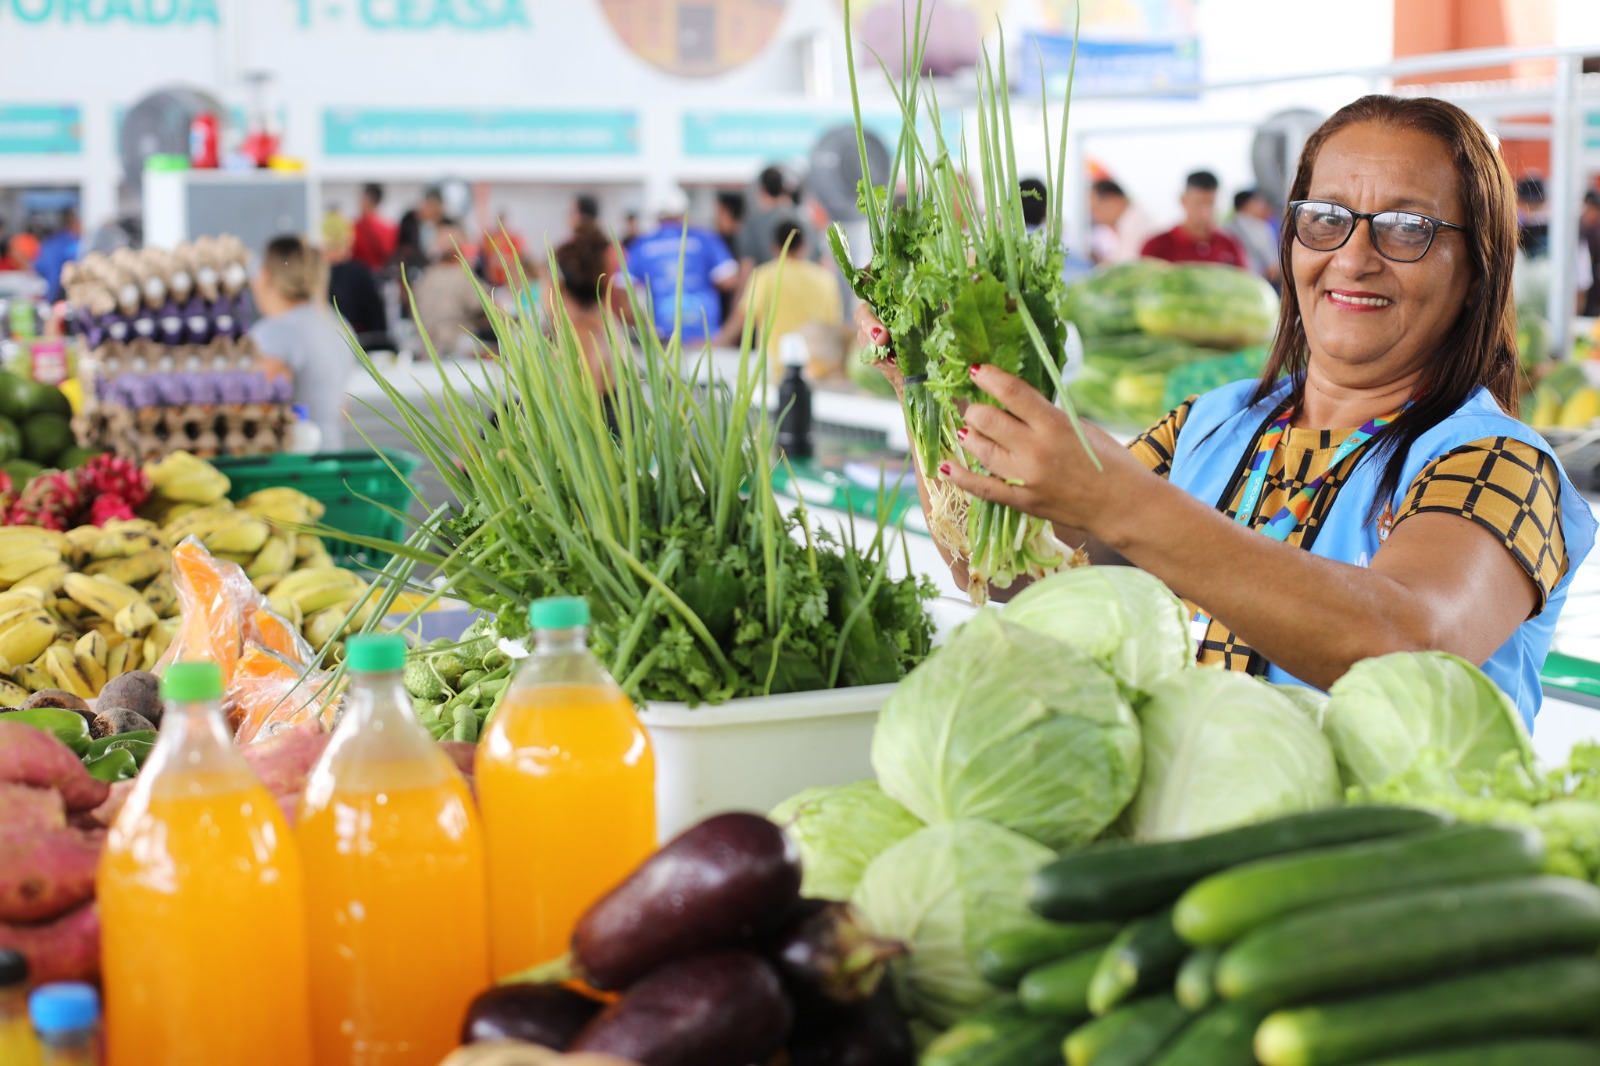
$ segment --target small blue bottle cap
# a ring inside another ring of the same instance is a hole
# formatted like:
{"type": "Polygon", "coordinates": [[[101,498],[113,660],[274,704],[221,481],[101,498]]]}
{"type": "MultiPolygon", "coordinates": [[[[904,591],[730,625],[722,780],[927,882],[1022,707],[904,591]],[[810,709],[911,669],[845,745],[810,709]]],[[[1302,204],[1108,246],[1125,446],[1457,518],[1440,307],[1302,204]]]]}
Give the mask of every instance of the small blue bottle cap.
{"type": "Polygon", "coordinates": [[[405,640],[401,636],[389,634],[369,634],[350,637],[346,643],[346,666],[355,673],[389,673],[403,669],[408,649],[405,640]]]}
{"type": "Polygon", "coordinates": [[[89,1029],[97,1023],[99,1016],[99,998],[95,989],[86,983],[76,982],[61,982],[42,985],[33,991],[29,1000],[30,1019],[34,1028],[40,1035],[58,1034],[89,1029]]]}
{"type": "Polygon", "coordinates": [[[531,627],[536,631],[570,629],[589,626],[590,612],[586,599],[578,597],[552,597],[536,601],[530,606],[529,619],[531,627]]]}

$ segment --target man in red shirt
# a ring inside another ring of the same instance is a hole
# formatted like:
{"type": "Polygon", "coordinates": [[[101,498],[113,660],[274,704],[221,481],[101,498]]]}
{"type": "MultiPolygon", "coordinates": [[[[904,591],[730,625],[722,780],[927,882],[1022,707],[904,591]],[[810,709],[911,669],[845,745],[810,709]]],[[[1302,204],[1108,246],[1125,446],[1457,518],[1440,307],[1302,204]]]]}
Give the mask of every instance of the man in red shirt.
{"type": "Polygon", "coordinates": [[[1174,262],[1215,262],[1248,269],[1247,253],[1237,239],[1217,226],[1215,221],[1218,180],[1212,172],[1202,170],[1189,174],[1181,201],[1185,214],[1183,224],[1149,239],[1142,248],[1142,255],[1174,262]]]}
{"type": "Polygon", "coordinates": [[[384,194],[383,187],[375,182],[364,185],[361,192],[359,214],[354,224],[350,258],[365,265],[374,272],[381,272],[387,268],[395,253],[397,233],[396,227],[378,214],[378,209],[384,194]]]}

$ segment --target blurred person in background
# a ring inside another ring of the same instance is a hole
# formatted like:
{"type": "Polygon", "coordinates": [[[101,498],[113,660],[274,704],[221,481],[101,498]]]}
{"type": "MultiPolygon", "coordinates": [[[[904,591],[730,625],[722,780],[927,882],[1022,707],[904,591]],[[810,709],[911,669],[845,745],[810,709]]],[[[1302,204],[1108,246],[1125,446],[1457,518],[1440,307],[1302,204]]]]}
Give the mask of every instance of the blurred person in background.
{"type": "Polygon", "coordinates": [[[34,265],[36,271],[47,284],[47,300],[54,301],[61,299],[60,274],[67,263],[76,261],[80,257],[81,243],[81,229],[78,214],[74,208],[69,207],[63,210],[59,227],[40,244],[38,255],[34,265]]]}
{"type": "Polygon", "coordinates": [[[18,232],[0,240],[0,272],[20,272],[33,273],[35,261],[39,251],[38,239],[25,232],[18,232]]]}
{"type": "Polygon", "coordinates": [[[464,254],[465,234],[458,225],[446,221],[436,228],[433,260],[412,285],[418,322],[436,351],[443,357],[475,355],[474,338],[488,331],[488,322],[473,275],[464,254]]]}
{"type": "Polygon", "coordinates": [[[1518,225],[1518,244],[1520,251],[1530,259],[1546,258],[1549,254],[1549,218],[1547,209],[1544,182],[1538,175],[1528,175],[1516,181],[1516,198],[1518,225]]]}
{"type": "Polygon", "coordinates": [[[350,257],[376,274],[384,272],[395,256],[397,245],[397,227],[378,214],[384,195],[383,186],[377,183],[366,183],[361,189],[357,217],[354,221],[350,257]]]}
{"type": "Polygon", "coordinates": [[[447,222],[441,191],[436,187],[430,187],[425,191],[419,204],[405,213],[398,224],[394,259],[402,268],[425,269],[432,260],[437,243],[437,230],[447,222]]]}
{"type": "Polygon", "coordinates": [[[621,237],[625,247],[630,245],[642,235],[642,229],[639,211],[629,209],[624,216],[624,222],[621,237]]]}
{"type": "Polygon", "coordinates": [[[588,229],[599,231],[599,220],[600,210],[597,198],[589,194],[580,194],[574,198],[569,210],[568,223],[570,236],[575,236],[588,229]]]}
{"type": "Polygon", "coordinates": [[[261,355],[262,367],[269,377],[288,377],[294,382],[293,403],[306,406],[321,435],[320,451],[341,451],[343,444],[342,398],[356,362],[339,323],[327,303],[326,269],[321,254],[299,235],[286,235],[271,239],[262,251],[260,268],[252,281],[252,293],[260,316],[248,333],[261,355]]]}
{"type": "Polygon", "coordinates": [[[1584,194],[1579,220],[1580,228],[1580,252],[1586,256],[1589,262],[1590,284],[1586,290],[1579,312],[1587,317],[1600,317],[1600,190],[1590,188],[1584,194]]]}
{"type": "Polygon", "coordinates": [[[493,287],[505,286],[520,276],[526,276],[532,273],[526,251],[527,243],[525,237],[511,227],[509,210],[502,208],[493,221],[485,230],[477,260],[477,273],[493,287]]]}
{"type": "Polygon", "coordinates": [[[364,349],[369,351],[392,347],[388,332],[387,312],[375,274],[367,264],[354,258],[355,226],[340,213],[331,213],[324,218],[322,229],[323,248],[328,264],[328,300],[349,326],[364,349]]]}
{"type": "Polygon", "coordinates": [[[1249,261],[1249,268],[1264,277],[1276,287],[1281,279],[1277,231],[1273,224],[1274,212],[1264,196],[1252,187],[1235,194],[1233,216],[1224,228],[1235,237],[1244,249],[1249,261]]]}
{"type": "Polygon", "coordinates": [[[1094,230],[1091,240],[1091,257],[1096,264],[1126,262],[1139,258],[1145,243],[1157,229],[1144,211],[1131,201],[1120,184],[1108,177],[1094,181],[1090,191],[1090,217],[1094,230]]]}
{"type": "MultiPolygon", "coordinates": [[[[609,243],[596,227],[582,228],[557,247],[554,254],[561,305],[582,348],[590,378],[599,392],[607,424],[614,430],[618,429],[613,399],[615,388],[615,356],[610,343],[619,328],[609,312],[607,295],[609,243]]],[[[545,316],[553,336],[560,338],[564,329],[552,290],[546,294],[545,316]]]]}
{"type": "Polygon", "coordinates": [[[1245,250],[1233,236],[1218,228],[1216,222],[1216,201],[1219,182],[1211,171],[1201,170],[1188,174],[1180,201],[1184,211],[1184,221],[1174,228],[1149,239],[1141,250],[1143,256],[1157,258],[1176,263],[1195,262],[1213,262],[1248,269],[1249,263],[1245,250]]]}
{"type": "MultiPolygon", "coordinates": [[[[1027,233],[1032,234],[1046,227],[1049,217],[1049,201],[1047,188],[1041,179],[1030,177],[1019,180],[1019,189],[1022,213],[1027,233]]],[[[1064,258],[1062,272],[1063,280],[1069,282],[1090,272],[1094,265],[1088,258],[1078,254],[1068,246],[1064,248],[1064,258]]]]}
{"type": "MultiPolygon", "coordinates": [[[[742,245],[742,233],[747,204],[746,199],[742,193],[730,191],[719,191],[716,196],[714,228],[729,249],[737,254],[742,245]]],[[[721,290],[722,311],[724,322],[730,317],[737,290],[721,290]]],[[[748,279],[741,266],[741,288],[748,279]]]]}
{"type": "Polygon", "coordinates": [[[778,339],[814,323],[829,326],[839,326],[844,322],[841,296],[835,272],[806,258],[805,234],[793,220],[779,220],[771,236],[774,258],[755,268],[734,305],[731,316],[717,335],[716,343],[725,346],[739,345],[747,316],[753,316],[757,342],[765,345],[770,360],[778,359],[778,339]],[[772,329],[767,335],[769,315],[772,329]]]}
{"type": "Polygon", "coordinates": [[[778,222],[788,220],[801,226],[806,248],[814,250],[817,246],[814,234],[799,210],[795,193],[782,169],[776,166],[767,166],[759,175],[755,191],[755,202],[748,206],[742,240],[737,248],[743,277],[756,267],[773,259],[775,254],[770,241],[778,222]]]}
{"type": "Polygon", "coordinates": [[[628,245],[624,270],[626,277],[642,283],[651,304],[658,333],[665,340],[675,331],[681,306],[683,341],[700,343],[716,335],[723,321],[719,292],[738,289],[740,266],[716,231],[685,224],[689,201],[681,188],[673,187],[662,195],[656,206],[657,228],[628,245]],[[680,294],[680,253],[682,261],[680,294]]]}

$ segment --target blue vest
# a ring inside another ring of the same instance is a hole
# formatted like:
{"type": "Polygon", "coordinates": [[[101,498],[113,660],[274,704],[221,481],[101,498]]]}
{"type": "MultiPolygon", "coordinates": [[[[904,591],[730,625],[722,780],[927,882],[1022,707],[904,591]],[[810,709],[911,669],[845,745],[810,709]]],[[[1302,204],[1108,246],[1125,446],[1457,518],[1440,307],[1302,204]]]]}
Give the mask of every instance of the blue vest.
{"type": "MultiPolygon", "coordinates": [[[[1180,430],[1169,481],[1205,502],[1223,508],[1230,505],[1241,460],[1252,450],[1263,424],[1289,392],[1287,381],[1257,405],[1247,406],[1257,383],[1249,380],[1219,388],[1198,399],[1180,430]]],[[[1597,520],[1587,503],[1561,471],[1558,501],[1568,560],[1568,569],[1539,614],[1523,623],[1482,668],[1515,701],[1530,731],[1542,698],[1539,674],[1548,653],[1557,619],[1567,597],[1572,578],[1594,544],[1597,520]]],[[[1421,436],[1406,455],[1404,470],[1391,505],[1397,515],[1407,491],[1427,464],[1459,447],[1485,438],[1510,437],[1550,455],[1549,445],[1535,431],[1502,412],[1491,395],[1480,386],[1450,416],[1421,436]]],[[[1368,461],[1370,454],[1364,452],[1337,494],[1309,551],[1318,556],[1354,565],[1368,565],[1380,546],[1378,527],[1368,516],[1385,463],[1368,461]]],[[[1306,684],[1271,665],[1266,676],[1274,682],[1306,684]]]]}

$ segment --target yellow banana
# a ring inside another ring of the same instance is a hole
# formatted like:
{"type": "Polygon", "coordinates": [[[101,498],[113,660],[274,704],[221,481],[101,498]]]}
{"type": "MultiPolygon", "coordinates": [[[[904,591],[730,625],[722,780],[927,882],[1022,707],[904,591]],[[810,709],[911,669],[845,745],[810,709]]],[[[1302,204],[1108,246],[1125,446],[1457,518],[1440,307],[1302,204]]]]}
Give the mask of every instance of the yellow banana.
{"type": "Polygon", "coordinates": [[[310,615],[305,619],[303,634],[314,650],[320,650],[339,636],[344,627],[346,611],[343,606],[325,608],[310,615]]]}
{"type": "MultiPolygon", "coordinates": [[[[71,556],[88,558],[92,550],[99,542],[104,533],[104,528],[90,525],[72,527],[65,534],[68,543],[71,556]]],[[[70,552],[63,552],[64,556],[70,552]]]]}
{"type": "Polygon", "coordinates": [[[62,581],[71,568],[66,562],[58,562],[33,572],[13,583],[11,591],[33,590],[40,593],[41,604],[45,594],[52,594],[60,589],[62,581]]]}
{"type": "Polygon", "coordinates": [[[32,586],[24,586],[19,584],[0,594],[0,618],[17,610],[45,606],[50,596],[45,590],[32,586]]]}
{"type": "Polygon", "coordinates": [[[64,579],[63,589],[72,600],[103,618],[114,619],[118,612],[132,602],[144,602],[138,592],[124,583],[106,577],[81,574],[70,574],[64,579]]]}
{"type": "Polygon", "coordinates": [[[158,461],[146,463],[143,468],[156,493],[167,499],[188,502],[211,503],[225,497],[231,485],[227,476],[209,464],[186,452],[171,452],[158,461]]]}
{"type": "Polygon", "coordinates": [[[298,534],[296,542],[296,561],[302,563],[319,551],[325,553],[326,549],[321,538],[311,534],[298,534]]]}
{"type": "Polygon", "coordinates": [[[27,700],[30,694],[29,690],[14,682],[0,677],[0,708],[17,707],[27,700]]]}
{"type": "Polygon", "coordinates": [[[125,640],[109,649],[105,668],[108,679],[117,677],[132,670],[139,668],[143,654],[143,641],[136,638],[125,640]]]}
{"type": "Polygon", "coordinates": [[[174,581],[169,570],[158,575],[146,585],[143,591],[143,597],[158,617],[165,618],[176,612],[177,605],[174,581]]]}
{"type": "Polygon", "coordinates": [[[233,564],[241,568],[251,562],[254,557],[253,553],[243,553],[219,551],[211,551],[213,558],[225,562],[233,564]]]}
{"type": "Polygon", "coordinates": [[[29,662],[12,668],[10,675],[13,682],[30,692],[36,692],[55,687],[54,682],[48,671],[33,662],[29,662]]]}
{"type": "Polygon", "coordinates": [[[171,563],[171,553],[166,547],[158,545],[129,556],[104,558],[90,564],[82,571],[88,575],[105,577],[131,586],[140,585],[168,571],[171,563]]]}
{"type": "Polygon", "coordinates": [[[162,525],[160,535],[165,542],[171,544],[191,535],[202,535],[234,517],[237,513],[229,502],[224,502],[203,506],[171,519],[162,525]]]}
{"type": "Polygon", "coordinates": [[[45,657],[45,667],[57,687],[87,700],[95,697],[98,691],[81,669],[72,649],[58,645],[50,648],[45,657]]]}
{"type": "Polygon", "coordinates": [[[208,504],[168,500],[153,496],[140,513],[142,517],[163,528],[170,523],[185,515],[204,508],[208,504]]]}
{"type": "Polygon", "coordinates": [[[0,658],[11,664],[20,664],[32,662],[52,644],[59,632],[56,622],[40,607],[12,617],[0,625],[0,658]]]}
{"type": "Polygon", "coordinates": [[[178,620],[174,619],[164,621],[152,628],[145,638],[140,669],[147,671],[153,670],[156,664],[165,653],[176,633],[178,620]]]}
{"type": "Polygon", "coordinates": [[[321,519],[325,513],[325,504],[295,489],[287,487],[272,487],[256,491],[237,503],[239,508],[275,524],[309,525],[321,519]]]}
{"type": "Polygon", "coordinates": [[[74,648],[74,658],[79,670],[89,682],[95,694],[99,693],[108,679],[108,662],[110,650],[106,639],[100,632],[90,631],[80,638],[74,648]]]}
{"type": "Polygon", "coordinates": [[[71,550],[71,543],[66,533],[37,526],[18,525],[0,527],[0,556],[24,550],[41,547],[54,548],[59,554],[64,554],[71,550]]]}
{"type": "Polygon", "coordinates": [[[307,615],[361,595],[367,590],[367,583],[354,572],[331,566],[298,570],[283,577],[269,596],[269,602],[278,613],[287,616],[292,603],[302,614],[307,615]]]}
{"type": "Polygon", "coordinates": [[[62,552],[52,545],[41,545],[13,550],[0,546],[0,585],[8,586],[46,567],[53,566],[61,562],[62,552]]]}
{"type": "Polygon", "coordinates": [[[53,597],[47,598],[45,606],[49,612],[61,620],[71,623],[80,623],[86,619],[97,617],[92,611],[63,594],[59,594],[53,597]]]}
{"type": "Polygon", "coordinates": [[[295,534],[291,533],[273,532],[245,568],[245,574],[253,580],[269,576],[283,576],[293,567],[295,559],[295,534]]]}
{"type": "Polygon", "coordinates": [[[125,637],[130,638],[143,636],[158,624],[159,620],[148,604],[141,599],[135,599],[117,612],[113,620],[117,631],[125,637]]]}
{"type": "Polygon", "coordinates": [[[118,528],[103,530],[89,549],[90,558],[97,561],[123,558],[137,555],[153,548],[162,548],[162,541],[155,531],[138,526],[126,524],[118,528]]]}

